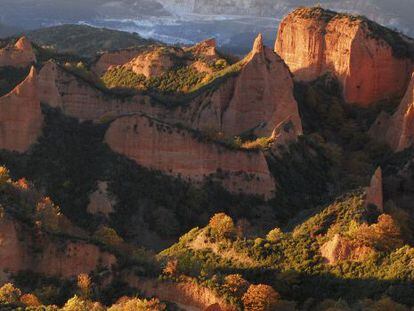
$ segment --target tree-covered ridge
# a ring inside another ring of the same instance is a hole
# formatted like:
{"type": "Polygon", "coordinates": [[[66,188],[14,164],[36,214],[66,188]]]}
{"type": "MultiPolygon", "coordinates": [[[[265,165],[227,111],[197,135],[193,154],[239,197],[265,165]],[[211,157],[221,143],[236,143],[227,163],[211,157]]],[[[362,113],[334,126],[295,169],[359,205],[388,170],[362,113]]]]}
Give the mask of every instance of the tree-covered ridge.
{"type": "Polygon", "coordinates": [[[387,207],[388,214],[382,214],[367,207],[364,203],[364,192],[351,193],[331,205],[322,208],[319,212],[290,231],[283,231],[278,228],[273,229],[264,238],[253,235],[240,224],[235,224],[231,218],[223,214],[216,214],[206,228],[196,228],[181,238],[179,242],[158,256],[177,260],[176,275],[180,273],[194,277],[200,282],[215,289],[234,303],[243,306],[245,289],[242,293],[228,292],[227,278],[237,272],[243,280],[255,283],[261,282],[272,286],[280,295],[282,300],[296,301],[298,309],[328,304],[329,300],[343,299],[343,311],[351,307],[368,303],[368,299],[378,300],[381,296],[409,306],[413,305],[411,283],[414,277],[411,263],[414,257],[414,251],[409,241],[414,227],[406,225],[410,218],[400,210],[392,206],[387,207]],[[352,250],[347,257],[334,264],[329,264],[322,254],[323,245],[337,235],[352,240],[352,250]],[[371,252],[364,255],[363,260],[353,256],[363,247],[370,247],[371,252]]]}

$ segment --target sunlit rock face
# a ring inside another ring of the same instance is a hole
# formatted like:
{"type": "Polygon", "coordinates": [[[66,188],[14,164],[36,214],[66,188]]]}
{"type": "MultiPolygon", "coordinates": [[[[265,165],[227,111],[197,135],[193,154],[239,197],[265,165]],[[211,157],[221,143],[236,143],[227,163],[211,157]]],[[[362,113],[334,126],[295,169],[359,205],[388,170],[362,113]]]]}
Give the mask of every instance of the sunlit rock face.
{"type": "Polygon", "coordinates": [[[170,125],[142,115],[133,115],[135,116],[122,117],[112,122],[105,136],[105,141],[114,151],[124,155],[142,166],[152,169],[161,171],[166,174],[180,177],[195,183],[201,183],[207,178],[211,178],[222,184],[224,188],[234,193],[256,194],[270,199],[274,194],[276,184],[271,175],[265,158],[262,152],[256,151],[249,152],[241,150],[233,150],[216,143],[205,141],[197,133],[170,125]]]}
{"type": "Polygon", "coordinates": [[[322,256],[329,264],[334,265],[339,263],[343,261],[363,261],[368,256],[373,253],[373,249],[369,247],[361,245],[356,244],[344,237],[338,234],[336,234],[333,238],[321,246],[320,252],[322,256]]]}
{"type": "Polygon", "coordinates": [[[6,281],[12,273],[29,270],[49,276],[74,277],[81,273],[89,273],[98,268],[98,267],[109,268],[116,263],[116,259],[114,255],[100,250],[97,246],[80,241],[68,242],[62,242],[44,235],[35,236],[25,225],[6,216],[0,219],[0,280],[6,281]]]}
{"type": "Polygon", "coordinates": [[[41,133],[43,124],[43,118],[38,93],[36,71],[33,66],[27,78],[8,94],[0,98],[0,149],[5,149],[10,151],[25,152],[36,142],[41,133]]]}
{"type": "Polygon", "coordinates": [[[13,47],[7,47],[3,49],[0,49],[0,67],[6,66],[17,67],[26,67],[36,62],[36,57],[32,48],[30,41],[28,41],[26,37],[21,37],[16,43],[13,47]]]}
{"type": "Polygon", "coordinates": [[[380,114],[376,121],[372,126],[369,132],[372,138],[389,145],[393,150],[398,152],[413,146],[414,140],[414,73],[411,80],[411,81],[403,99],[402,100],[396,112],[391,116],[384,112],[380,114]]]}
{"type": "Polygon", "coordinates": [[[289,117],[295,125],[301,132],[302,127],[296,100],[293,95],[293,81],[289,70],[281,58],[270,49],[264,46],[262,37],[260,34],[254,42],[252,50],[241,63],[241,67],[237,73],[228,76],[220,85],[205,92],[194,99],[187,105],[178,108],[174,113],[175,119],[184,120],[188,126],[205,131],[216,131],[225,137],[232,137],[248,132],[252,132],[258,136],[270,136],[275,126],[289,117]]]}
{"type": "Polygon", "coordinates": [[[412,67],[413,51],[413,43],[407,38],[365,19],[316,8],[300,8],[285,17],[280,25],[274,50],[283,58],[298,81],[311,81],[328,72],[334,73],[340,81],[343,87],[343,94],[346,101],[362,106],[368,106],[381,100],[402,96],[406,89],[412,67]]]}

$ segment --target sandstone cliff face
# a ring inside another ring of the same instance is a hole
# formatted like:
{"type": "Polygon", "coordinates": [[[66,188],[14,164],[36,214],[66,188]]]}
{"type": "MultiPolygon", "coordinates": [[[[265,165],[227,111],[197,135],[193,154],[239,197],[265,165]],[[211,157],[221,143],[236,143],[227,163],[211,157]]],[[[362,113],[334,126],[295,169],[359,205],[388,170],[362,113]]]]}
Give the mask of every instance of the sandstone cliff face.
{"type": "Polygon", "coordinates": [[[399,107],[393,116],[383,113],[379,116],[373,125],[370,130],[370,135],[375,139],[387,143],[394,151],[398,152],[410,147],[413,146],[414,138],[414,73],[413,75],[410,84],[404,97],[399,107]]]}
{"type": "Polygon", "coordinates": [[[299,132],[303,132],[297,105],[293,95],[293,82],[289,70],[281,58],[270,49],[263,46],[262,36],[259,35],[254,44],[251,52],[243,62],[243,66],[236,77],[230,77],[213,92],[206,92],[195,99],[187,106],[180,108],[176,111],[177,119],[184,120],[189,120],[190,127],[206,131],[214,131],[222,133],[226,137],[232,137],[251,130],[258,136],[270,136],[275,126],[289,117],[299,132]]]}
{"type": "Polygon", "coordinates": [[[0,98],[0,149],[5,149],[11,151],[23,152],[27,151],[32,144],[36,142],[41,133],[43,121],[37,87],[37,81],[35,68],[33,66],[30,72],[26,79],[8,94],[0,98]]]}
{"type": "Polygon", "coordinates": [[[167,174],[178,176],[196,183],[201,182],[208,177],[218,181],[228,190],[235,193],[257,194],[269,198],[273,196],[275,188],[275,183],[269,171],[265,157],[261,152],[248,152],[236,150],[230,150],[223,146],[214,143],[201,141],[195,134],[187,130],[177,128],[142,115],[136,115],[119,118],[112,123],[105,136],[105,141],[114,151],[124,155],[145,167],[162,171],[167,174]]]}
{"type": "Polygon", "coordinates": [[[272,153],[277,156],[280,152],[280,147],[289,145],[289,144],[297,141],[297,139],[302,133],[301,129],[297,129],[290,118],[277,125],[272,134],[271,138],[272,142],[273,140],[271,149],[272,153]]]}
{"type": "Polygon", "coordinates": [[[123,65],[133,60],[141,51],[141,49],[128,49],[124,50],[112,52],[108,52],[101,55],[94,65],[92,69],[98,76],[102,76],[106,71],[112,67],[123,65]]]}
{"type": "Polygon", "coordinates": [[[20,223],[6,216],[0,219],[0,280],[6,281],[10,273],[14,273],[19,271],[28,270],[50,276],[72,277],[82,273],[88,273],[94,270],[98,267],[110,268],[116,261],[115,257],[111,254],[101,251],[97,246],[83,242],[68,242],[62,245],[59,241],[44,235],[40,236],[36,235],[29,231],[20,223]],[[36,249],[42,250],[35,253],[36,249]]]}
{"type": "Polygon", "coordinates": [[[121,99],[103,92],[85,81],[62,68],[53,62],[48,62],[41,70],[39,74],[39,94],[41,102],[51,106],[60,108],[66,115],[77,118],[81,120],[91,120],[98,121],[107,117],[115,117],[123,114],[141,111],[144,105],[143,97],[139,96],[129,99],[121,99]]]}
{"type": "Polygon", "coordinates": [[[408,83],[412,62],[410,55],[398,55],[398,48],[408,49],[412,42],[407,42],[400,35],[389,30],[383,35],[384,29],[375,23],[358,18],[319,9],[300,8],[285,17],[280,26],[275,46],[275,50],[286,62],[297,80],[308,81],[315,79],[327,72],[333,72],[342,83],[345,101],[363,106],[367,106],[377,101],[403,95],[408,83]],[[392,46],[384,36],[391,36],[400,46],[392,46]]]}
{"type": "Polygon", "coordinates": [[[143,292],[146,296],[150,297],[155,296],[162,300],[173,302],[181,306],[186,310],[205,310],[213,305],[219,308],[213,310],[232,311],[238,310],[235,306],[229,304],[221,298],[217,296],[209,289],[198,285],[189,279],[188,282],[172,283],[174,282],[166,282],[150,279],[138,278],[132,275],[125,275],[124,278],[130,286],[138,289],[143,292]]]}
{"type": "Polygon", "coordinates": [[[0,49],[0,67],[6,66],[19,67],[26,67],[36,62],[36,58],[32,48],[32,44],[28,41],[26,37],[21,37],[16,43],[13,47],[3,48],[5,49],[0,49]]]}
{"type": "Polygon", "coordinates": [[[367,189],[366,192],[366,205],[375,205],[378,209],[379,211],[383,212],[383,187],[382,172],[381,168],[378,168],[375,172],[371,180],[370,185],[367,189]]]}

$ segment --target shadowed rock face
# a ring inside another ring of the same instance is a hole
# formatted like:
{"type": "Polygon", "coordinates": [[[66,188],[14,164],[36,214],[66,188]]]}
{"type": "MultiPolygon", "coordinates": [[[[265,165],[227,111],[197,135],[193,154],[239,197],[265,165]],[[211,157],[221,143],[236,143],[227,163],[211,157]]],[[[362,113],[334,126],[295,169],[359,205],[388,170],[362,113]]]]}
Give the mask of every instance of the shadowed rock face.
{"type": "Polygon", "coordinates": [[[382,172],[381,168],[378,168],[374,174],[371,180],[370,185],[367,189],[366,192],[366,205],[375,205],[381,213],[382,211],[383,213],[383,187],[382,172]]]}
{"type": "Polygon", "coordinates": [[[414,73],[411,80],[411,81],[404,97],[399,107],[393,116],[388,115],[385,112],[381,114],[373,125],[370,130],[370,135],[375,139],[387,143],[394,151],[398,152],[410,147],[413,146],[414,140],[414,73]]]}
{"type": "Polygon", "coordinates": [[[31,43],[25,37],[21,37],[16,43],[13,47],[3,48],[5,49],[0,49],[0,67],[6,66],[19,67],[26,67],[36,62],[36,58],[34,53],[32,47],[31,43]]]}
{"type": "Polygon", "coordinates": [[[28,150],[30,146],[36,142],[41,133],[43,123],[43,119],[38,94],[36,72],[33,66],[30,72],[26,79],[8,94],[0,98],[0,149],[5,149],[11,151],[24,152],[28,150]]]}
{"type": "Polygon", "coordinates": [[[76,242],[68,242],[62,245],[62,242],[53,239],[46,236],[36,236],[36,241],[33,240],[34,234],[27,231],[27,229],[20,223],[11,219],[6,216],[0,219],[0,280],[4,281],[8,279],[8,274],[3,272],[14,273],[20,271],[29,270],[51,276],[73,277],[81,273],[89,273],[99,267],[109,268],[116,263],[116,258],[112,254],[101,251],[97,246],[80,241],[76,242]],[[33,250],[41,247],[41,252],[34,252],[33,250]]]}
{"type": "Polygon", "coordinates": [[[389,36],[401,43],[403,49],[408,49],[413,43],[388,29],[386,34],[382,34],[383,28],[375,23],[358,18],[319,9],[300,8],[285,17],[280,26],[275,46],[275,50],[285,61],[297,80],[304,81],[312,81],[327,72],[333,72],[342,83],[345,101],[363,106],[368,106],[374,102],[392,97],[402,96],[407,86],[412,65],[412,57],[406,53],[399,55],[398,47],[392,46],[388,42],[385,36],[389,36]]]}
{"type": "Polygon", "coordinates": [[[271,175],[264,155],[260,152],[249,152],[238,150],[232,150],[212,142],[203,142],[201,138],[195,136],[195,133],[160,122],[142,115],[135,115],[117,119],[112,123],[105,136],[105,141],[114,151],[124,155],[133,160],[140,165],[152,169],[159,170],[169,175],[178,176],[196,183],[201,183],[208,177],[218,181],[227,189],[234,193],[257,194],[269,198],[274,195],[275,183],[271,175]]]}

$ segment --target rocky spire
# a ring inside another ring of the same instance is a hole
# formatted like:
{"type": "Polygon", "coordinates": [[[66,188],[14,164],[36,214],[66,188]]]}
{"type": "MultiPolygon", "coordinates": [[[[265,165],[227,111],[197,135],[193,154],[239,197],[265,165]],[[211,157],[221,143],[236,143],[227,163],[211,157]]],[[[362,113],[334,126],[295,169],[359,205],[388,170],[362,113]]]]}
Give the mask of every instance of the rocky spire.
{"type": "Polygon", "coordinates": [[[263,37],[261,33],[259,33],[254,42],[253,46],[252,53],[255,54],[263,52],[264,48],[263,37]]]}
{"type": "Polygon", "coordinates": [[[366,190],[366,206],[373,205],[377,207],[380,212],[383,212],[383,190],[382,169],[378,167],[373,176],[371,180],[370,185],[366,190]]]}
{"type": "Polygon", "coordinates": [[[16,49],[24,51],[32,51],[32,46],[30,41],[24,36],[23,36],[16,42],[15,47],[16,49]]]}

